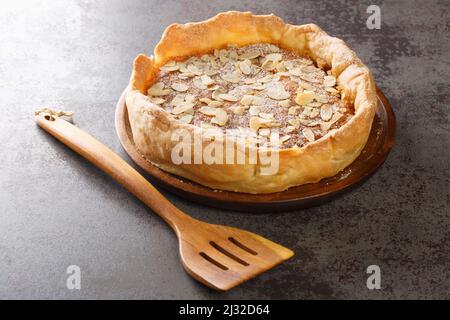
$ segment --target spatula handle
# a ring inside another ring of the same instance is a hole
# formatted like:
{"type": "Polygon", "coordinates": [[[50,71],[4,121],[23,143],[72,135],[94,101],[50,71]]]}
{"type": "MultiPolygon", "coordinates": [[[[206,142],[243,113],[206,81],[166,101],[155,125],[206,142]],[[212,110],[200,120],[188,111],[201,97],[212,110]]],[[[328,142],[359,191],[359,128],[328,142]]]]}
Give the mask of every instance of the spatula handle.
{"type": "Polygon", "coordinates": [[[194,220],[172,204],[151,184],[131,166],[106,146],[87,133],[61,118],[43,114],[39,114],[35,118],[38,125],[67,146],[88,160],[114,179],[152,209],[159,215],[178,233],[180,227],[186,222],[194,220]]]}

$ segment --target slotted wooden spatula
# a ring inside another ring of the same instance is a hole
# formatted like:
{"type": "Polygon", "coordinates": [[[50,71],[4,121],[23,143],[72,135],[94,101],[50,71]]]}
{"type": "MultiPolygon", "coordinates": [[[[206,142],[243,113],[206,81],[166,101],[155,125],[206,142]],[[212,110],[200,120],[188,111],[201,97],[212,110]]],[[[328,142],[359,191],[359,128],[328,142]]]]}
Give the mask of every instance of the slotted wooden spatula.
{"type": "Polygon", "coordinates": [[[210,287],[219,290],[227,290],[271,268],[293,256],[293,251],[253,233],[226,226],[211,224],[194,219],[174,206],[143,177],[127,163],[111,150],[94,138],[80,129],[59,117],[57,113],[47,111],[38,113],[35,119],[38,125],[70,148],[84,157],[113,178],[148,206],[172,227],[179,239],[180,254],[183,265],[186,270],[193,278],[210,287]]]}

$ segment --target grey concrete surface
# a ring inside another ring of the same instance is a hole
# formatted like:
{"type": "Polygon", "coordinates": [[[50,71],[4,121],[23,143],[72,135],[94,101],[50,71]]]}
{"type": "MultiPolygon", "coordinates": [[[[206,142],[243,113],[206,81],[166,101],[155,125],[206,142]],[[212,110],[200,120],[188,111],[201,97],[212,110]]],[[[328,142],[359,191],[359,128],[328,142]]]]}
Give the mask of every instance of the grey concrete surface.
{"type": "Polygon", "coordinates": [[[450,298],[449,267],[450,257],[449,130],[450,18],[448,1],[245,1],[40,1],[1,1],[0,8],[0,162],[0,299],[41,298],[87,299],[91,298],[198,299],[301,299],[450,298]],[[115,105],[129,78],[132,59],[140,52],[151,53],[165,27],[173,22],[199,21],[230,9],[252,11],[259,14],[274,13],[294,24],[313,22],[346,41],[372,70],[377,83],[391,101],[397,115],[398,127],[396,145],[383,167],[361,187],[331,202],[318,207],[281,214],[252,214],[227,212],[197,205],[166,194],[174,203],[194,216],[207,221],[241,227],[261,234],[296,250],[295,258],[273,270],[227,293],[214,292],[193,281],[183,270],[178,257],[176,238],[162,221],[104,174],[36,127],[33,121],[33,111],[44,105],[76,112],[75,122],[129,161],[116,136],[113,122],[115,105]],[[368,30],[365,24],[368,4],[379,4],[383,21],[380,30],[368,30]],[[382,275],[381,290],[366,289],[366,267],[372,264],[380,265],[382,275]],[[81,290],[68,290],[66,269],[70,264],[81,267],[81,290]]]}

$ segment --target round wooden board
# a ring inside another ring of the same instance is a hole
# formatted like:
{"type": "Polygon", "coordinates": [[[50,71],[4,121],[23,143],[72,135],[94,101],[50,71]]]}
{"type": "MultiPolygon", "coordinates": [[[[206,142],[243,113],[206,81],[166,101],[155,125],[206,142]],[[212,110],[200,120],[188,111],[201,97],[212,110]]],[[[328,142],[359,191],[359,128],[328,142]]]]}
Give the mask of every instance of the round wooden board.
{"type": "Polygon", "coordinates": [[[263,212],[276,212],[292,210],[318,205],[330,200],[336,196],[357,186],[377,170],[385,160],[394,143],[396,125],[394,112],[389,102],[382,92],[377,88],[379,103],[367,144],[359,157],[348,167],[334,177],[324,179],[317,183],[294,187],[282,192],[267,194],[248,194],[214,190],[191,181],[168,173],[154,166],[141,155],[134,144],[125,101],[125,90],[119,100],[116,108],[115,123],[117,133],[124,149],[135,163],[151,176],[151,182],[189,200],[205,205],[230,210],[258,213],[263,212]]]}

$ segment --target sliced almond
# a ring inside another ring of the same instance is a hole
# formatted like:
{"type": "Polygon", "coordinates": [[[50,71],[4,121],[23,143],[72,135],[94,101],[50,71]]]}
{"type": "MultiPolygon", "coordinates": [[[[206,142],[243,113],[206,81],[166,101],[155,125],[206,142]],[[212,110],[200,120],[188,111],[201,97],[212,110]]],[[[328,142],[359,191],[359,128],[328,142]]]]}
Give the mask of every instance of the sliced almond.
{"type": "Polygon", "coordinates": [[[188,112],[193,109],[194,104],[190,102],[185,102],[173,108],[171,113],[176,115],[179,114],[188,112]]]}
{"type": "Polygon", "coordinates": [[[261,54],[260,52],[256,50],[251,50],[253,51],[249,51],[245,52],[239,56],[239,59],[243,60],[250,59],[254,59],[260,56],[261,54]]]}
{"type": "Polygon", "coordinates": [[[212,118],[211,123],[216,124],[220,126],[224,126],[227,122],[228,120],[228,116],[225,110],[221,109],[217,109],[216,112],[216,114],[214,118],[212,118]]]}
{"type": "Polygon", "coordinates": [[[202,75],[200,78],[202,83],[206,86],[210,86],[210,85],[214,84],[214,80],[210,77],[207,75],[202,75]]]}
{"type": "Polygon", "coordinates": [[[213,86],[209,86],[207,89],[210,91],[215,91],[219,89],[221,87],[218,85],[211,85],[213,86]]]}
{"type": "Polygon", "coordinates": [[[293,132],[296,128],[293,126],[287,126],[284,131],[285,133],[289,133],[293,132]]]}
{"type": "Polygon", "coordinates": [[[233,113],[237,115],[241,115],[245,113],[246,108],[241,106],[233,106],[231,107],[230,108],[230,109],[233,113]]]}
{"type": "Polygon", "coordinates": [[[334,87],[336,84],[336,78],[333,76],[325,76],[324,78],[324,82],[323,82],[325,87],[334,87]]]}
{"type": "Polygon", "coordinates": [[[223,105],[223,102],[221,101],[211,101],[208,105],[211,107],[215,107],[215,108],[219,107],[223,105]]]}
{"type": "Polygon", "coordinates": [[[330,93],[335,95],[339,94],[339,91],[334,88],[330,87],[327,87],[325,90],[330,93]]]}
{"type": "Polygon", "coordinates": [[[207,106],[204,106],[200,108],[199,107],[198,111],[203,114],[209,116],[214,116],[216,115],[216,111],[219,110],[219,109],[207,106]]]}
{"type": "Polygon", "coordinates": [[[200,77],[197,77],[193,79],[193,83],[196,88],[203,90],[207,88],[207,87],[202,81],[200,77]]]}
{"type": "Polygon", "coordinates": [[[329,99],[327,95],[325,94],[316,94],[315,96],[315,100],[322,103],[326,103],[329,102],[329,99]]]}
{"type": "Polygon", "coordinates": [[[159,82],[157,83],[156,83],[151,87],[147,90],[148,95],[155,96],[164,96],[170,94],[171,91],[168,89],[164,89],[164,83],[160,82],[159,82]]]}
{"type": "Polygon", "coordinates": [[[275,70],[276,67],[275,62],[274,62],[270,60],[264,60],[264,61],[261,66],[263,69],[267,71],[271,71],[275,70]]]}
{"type": "Polygon", "coordinates": [[[288,121],[288,125],[289,124],[297,129],[300,127],[300,120],[298,119],[289,119],[288,121]]]}
{"type": "Polygon", "coordinates": [[[303,81],[299,81],[299,89],[301,88],[303,89],[312,91],[316,90],[316,87],[315,87],[311,84],[307,82],[303,81]]]}
{"type": "Polygon", "coordinates": [[[203,72],[196,66],[192,64],[188,64],[190,65],[187,65],[187,70],[195,75],[199,76],[203,74],[203,72]]]}
{"type": "Polygon", "coordinates": [[[286,135],[281,137],[280,137],[279,141],[281,142],[279,143],[283,143],[290,139],[291,137],[290,135],[286,135]]]}
{"type": "Polygon", "coordinates": [[[320,125],[320,123],[316,121],[312,121],[306,126],[310,127],[314,127],[320,125]]]}
{"type": "Polygon", "coordinates": [[[306,73],[302,73],[298,76],[300,76],[300,78],[306,81],[314,83],[319,83],[320,81],[320,80],[316,78],[314,74],[306,73]]]}
{"type": "Polygon", "coordinates": [[[289,115],[293,115],[297,114],[297,113],[299,109],[299,107],[297,106],[293,106],[295,107],[291,107],[288,109],[288,113],[289,115]]]}
{"type": "Polygon", "coordinates": [[[289,69],[289,73],[295,76],[300,76],[302,72],[301,73],[301,68],[296,67],[298,68],[289,69]]]}
{"type": "Polygon", "coordinates": [[[185,80],[195,76],[193,73],[186,72],[188,73],[182,73],[178,75],[178,78],[182,80],[185,80]]]}
{"type": "Polygon", "coordinates": [[[264,85],[260,84],[261,83],[257,83],[250,86],[251,89],[257,90],[259,91],[264,89],[265,88],[264,85]]]}
{"type": "Polygon", "coordinates": [[[311,111],[309,115],[310,118],[314,118],[318,116],[320,112],[319,109],[315,109],[311,110],[311,111]]]}
{"type": "Polygon", "coordinates": [[[257,132],[260,128],[262,126],[261,119],[258,117],[251,117],[249,121],[249,126],[252,131],[257,132]]]}
{"type": "Polygon", "coordinates": [[[322,105],[322,103],[318,102],[309,102],[311,103],[307,104],[308,107],[313,108],[321,107],[322,105]]]}
{"type": "Polygon", "coordinates": [[[171,86],[172,89],[179,92],[184,92],[188,90],[189,88],[190,87],[183,83],[173,83],[171,86]]]}
{"type": "Polygon", "coordinates": [[[306,91],[300,92],[298,93],[296,99],[295,97],[295,101],[298,105],[302,105],[302,106],[306,105],[314,100],[315,96],[315,95],[314,91],[304,90],[306,91]]]}
{"type": "Polygon", "coordinates": [[[279,105],[280,106],[286,108],[288,108],[290,105],[290,101],[288,100],[283,100],[278,103],[279,105]]]}
{"type": "Polygon", "coordinates": [[[251,105],[253,101],[254,96],[252,95],[244,95],[240,101],[240,104],[245,105],[251,105]]]}
{"type": "Polygon", "coordinates": [[[211,100],[211,99],[204,97],[206,98],[200,98],[199,101],[204,103],[208,105],[214,100],[211,100]]]}
{"type": "Polygon", "coordinates": [[[343,115],[341,113],[337,112],[335,113],[334,113],[330,121],[321,123],[320,126],[322,131],[328,131],[332,125],[340,119],[343,115]]]}
{"type": "Polygon", "coordinates": [[[246,78],[245,80],[244,78],[244,83],[247,84],[253,84],[257,81],[256,80],[255,78],[246,78]]]}
{"type": "Polygon", "coordinates": [[[333,110],[331,106],[327,104],[324,105],[323,104],[320,110],[320,115],[323,121],[329,121],[331,118],[333,114],[333,110]]]}
{"type": "Polygon", "coordinates": [[[313,65],[303,65],[302,67],[302,71],[305,73],[316,73],[320,70],[313,65]]]}
{"type": "Polygon", "coordinates": [[[160,69],[161,71],[170,72],[176,71],[180,69],[180,66],[176,65],[172,65],[170,66],[166,64],[166,65],[160,67],[160,69]]]}
{"type": "Polygon", "coordinates": [[[265,83],[269,82],[273,80],[273,76],[269,74],[270,75],[267,75],[257,80],[257,81],[261,83],[265,83]]]}
{"type": "Polygon", "coordinates": [[[284,100],[289,98],[290,97],[290,93],[284,89],[284,87],[279,83],[276,84],[268,88],[266,92],[268,96],[272,99],[277,100],[284,100]]]}
{"type": "Polygon", "coordinates": [[[185,95],[183,94],[178,94],[171,100],[170,105],[173,106],[177,106],[183,104],[185,101],[185,95]]]}
{"type": "Polygon", "coordinates": [[[223,102],[223,99],[220,98],[220,95],[224,93],[223,92],[217,91],[213,91],[211,96],[212,96],[213,99],[219,101],[223,102]]]}
{"type": "Polygon", "coordinates": [[[269,44],[269,50],[272,52],[279,52],[280,50],[281,49],[277,46],[272,44],[269,44]]]}
{"type": "Polygon", "coordinates": [[[193,119],[193,115],[188,114],[186,115],[185,115],[179,118],[179,121],[182,123],[188,124],[191,123],[192,119],[193,119]]]}
{"type": "Polygon", "coordinates": [[[231,94],[223,93],[224,94],[219,94],[219,98],[226,101],[235,102],[239,100],[239,98],[231,94]]]}
{"type": "Polygon", "coordinates": [[[282,54],[278,53],[272,53],[265,56],[265,61],[271,61],[276,62],[282,60],[282,54]]]}
{"type": "Polygon", "coordinates": [[[252,73],[251,64],[252,64],[250,60],[246,59],[246,60],[239,62],[239,68],[242,73],[246,75],[248,75],[252,73]]]}
{"type": "Polygon", "coordinates": [[[253,96],[253,99],[252,104],[258,106],[260,106],[264,104],[265,100],[263,97],[257,96],[253,96]]]}
{"type": "Polygon", "coordinates": [[[302,131],[303,136],[310,142],[316,141],[315,140],[315,136],[313,132],[310,128],[304,128],[302,131]]]}
{"type": "Polygon", "coordinates": [[[239,83],[240,79],[241,79],[240,75],[236,72],[232,72],[234,73],[222,74],[221,77],[222,79],[228,82],[233,83],[239,83]]]}
{"type": "Polygon", "coordinates": [[[162,98],[150,96],[149,98],[151,102],[158,105],[164,103],[166,100],[162,98]]]}

